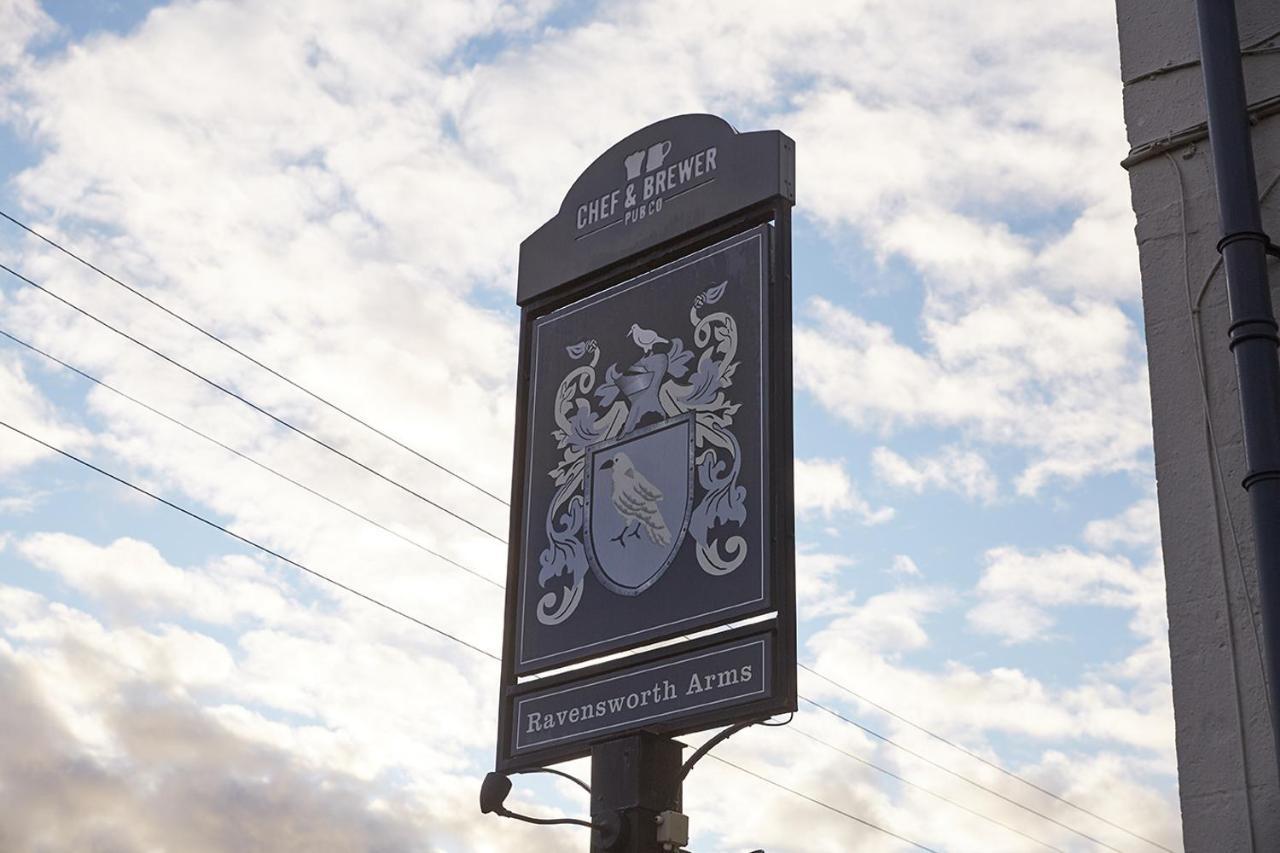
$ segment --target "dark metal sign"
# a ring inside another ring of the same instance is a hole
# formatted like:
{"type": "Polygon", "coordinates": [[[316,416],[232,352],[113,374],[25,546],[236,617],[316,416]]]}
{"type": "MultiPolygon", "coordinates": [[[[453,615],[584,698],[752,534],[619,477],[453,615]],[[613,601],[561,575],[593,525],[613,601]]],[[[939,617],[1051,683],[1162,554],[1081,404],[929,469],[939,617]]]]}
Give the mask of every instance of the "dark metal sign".
{"type": "Polygon", "coordinates": [[[777,131],[739,135],[714,116],[681,116],[640,130],[606,152],[574,183],[558,215],[527,239],[521,249],[519,299],[523,309],[515,475],[498,764],[504,770],[580,754],[601,738],[641,729],[670,732],[794,707],[794,603],[790,398],[790,213],[794,145],[777,131]],[[530,683],[519,678],[763,614],[753,644],[686,643],[530,683]],[[739,675],[706,694],[678,681],[713,663],[739,675]]]}

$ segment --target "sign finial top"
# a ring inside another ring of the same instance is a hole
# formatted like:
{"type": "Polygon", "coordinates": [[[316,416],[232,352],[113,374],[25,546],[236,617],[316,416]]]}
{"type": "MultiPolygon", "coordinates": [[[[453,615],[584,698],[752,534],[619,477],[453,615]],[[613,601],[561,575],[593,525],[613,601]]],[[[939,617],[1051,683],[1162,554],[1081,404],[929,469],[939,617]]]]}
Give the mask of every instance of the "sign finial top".
{"type": "Polygon", "coordinates": [[[662,243],[668,239],[778,196],[794,203],[794,143],[778,130],[739,134],[722,118],[708,114],[687,114],[664,119],[632,133],[602,154],[578,177],[565,196],[558,213],[521,244],[517,300],[521,305],[577,278],[662,243]]]}

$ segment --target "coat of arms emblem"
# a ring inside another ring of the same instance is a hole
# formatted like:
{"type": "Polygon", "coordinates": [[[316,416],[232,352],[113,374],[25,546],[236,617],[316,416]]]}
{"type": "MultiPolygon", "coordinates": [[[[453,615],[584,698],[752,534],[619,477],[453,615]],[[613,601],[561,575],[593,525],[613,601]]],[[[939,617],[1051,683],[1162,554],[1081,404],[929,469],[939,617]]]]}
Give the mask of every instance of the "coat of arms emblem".
{"type": "Polygon", "coordinates": [[[588,571],[612,594],[638,597],[660,580],[681,554],[691,552],[698,570],[715,577],[730,574],[747,559],[749,543],[734,530],[747,522],[747,489],[739,483],[742,451],[733,427],[740,404],[731,397],[738,345],[738,324],[729,312],[714,309],[730,284],[727,280],[698,291],[688,309],[688,328],[664,328],[636,317],[625,334],[612,341],[585,340],[566,347],[569,357],[579,364],[562,377],[553,403],[555,426],[551,433],[562,456],[548,475],[556,485],[545,520],[546,543],[539,555],[538,583],[546,591],[538,601],[537,619],[547,626],[564,623],[578,607],[588,571]]]}

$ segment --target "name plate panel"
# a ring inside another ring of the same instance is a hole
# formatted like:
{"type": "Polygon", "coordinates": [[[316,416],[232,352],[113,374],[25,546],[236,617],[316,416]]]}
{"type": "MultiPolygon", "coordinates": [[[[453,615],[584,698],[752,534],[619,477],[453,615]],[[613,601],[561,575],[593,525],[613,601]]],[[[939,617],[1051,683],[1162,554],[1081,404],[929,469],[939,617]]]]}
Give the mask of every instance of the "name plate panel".
{"type": "Polygon", "coordinates": [[[641,730],[670,734],[695,729],[699,721],[711,714],[721,719],[734,716],[736,708],[746,710],[745,716],[761,715],[758,709],[774,700],[774,631],[751,634],[664,658],[547,687],[538,687],[536,682],[515,698],[509,744],[512,758],[523,765],[527,755],[554,749],[556,761],[588,753],[590,745],[618,732],[641,730]]]}

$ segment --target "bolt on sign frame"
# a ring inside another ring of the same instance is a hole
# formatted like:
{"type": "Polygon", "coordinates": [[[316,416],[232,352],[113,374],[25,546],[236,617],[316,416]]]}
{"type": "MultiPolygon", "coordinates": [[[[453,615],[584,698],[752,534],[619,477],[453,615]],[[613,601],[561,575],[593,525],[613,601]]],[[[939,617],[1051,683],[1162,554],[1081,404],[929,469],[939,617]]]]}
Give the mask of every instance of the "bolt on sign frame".
{"type": "Polygon", "coordinates": [[[737,132],[717,116],[697,114],[672,117],[632,133],[600,156],[572,185],[558,213],[521,244],[517,296],[521,311],[511,524],[496,765],[504,773],[586,756],[595,743],[642,731],[669,736],[796,710],[791,309],[791,209],[794,204],[794,142],[780,131],[737,132]]]}

